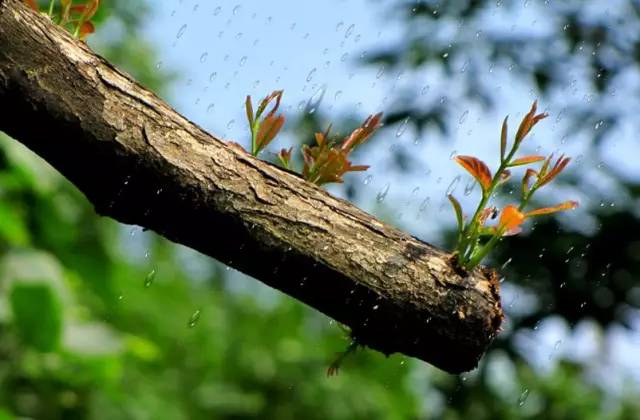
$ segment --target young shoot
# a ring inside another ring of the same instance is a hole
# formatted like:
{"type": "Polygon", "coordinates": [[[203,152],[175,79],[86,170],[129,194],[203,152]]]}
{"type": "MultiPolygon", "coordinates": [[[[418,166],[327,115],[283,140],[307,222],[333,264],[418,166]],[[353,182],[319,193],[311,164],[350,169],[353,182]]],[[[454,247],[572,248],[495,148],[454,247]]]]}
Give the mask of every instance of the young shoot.
{"type": "Polygon", "coordinates": [[[566,201],[554,206],[525,211],[526,207],[536,191],[548,184],[562,172],[571,159],[562,155],[553,162],[553,154],[547,157],[537,155],[515,156],[526,136],[537,123],[549,115],[545,113],[536,114],[538,101],[535,101],[530,110],[523,118],[510,149],[508,151],[508,134],[507,117],[502,124],[500,147],[500,164],[494,175],[483,161],[475,157],[459,155],[453,159],[470,173],[481,188],[481,199],[472,217],[466,221],[460,204],[452,194],[448,195],[456,216],[457,224],[457,244],[454,254],[460,267],[470,270],[477,266],[497,244],[502,237],[518,234],[521,230],[521,226],[527,218],[573,209],[579,205],[576,201],[566,201]],[[530,165],[542,162],[539,169],[527,168],[522,180],[522,191],[519,203],[506,205],[501,211],[488,204],[498,187],[511,177],[511,168],[530,165]],[[498,223],[488,227],[486,223],[489,218],[495,218],[499,214],[498,223]]]}

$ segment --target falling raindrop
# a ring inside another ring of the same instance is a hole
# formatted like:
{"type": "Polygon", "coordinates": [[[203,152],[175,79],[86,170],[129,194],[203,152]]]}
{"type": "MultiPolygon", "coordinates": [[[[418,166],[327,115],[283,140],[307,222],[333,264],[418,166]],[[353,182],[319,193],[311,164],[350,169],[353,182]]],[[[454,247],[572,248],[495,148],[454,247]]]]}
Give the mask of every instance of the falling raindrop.
{"type": "Polygon", "coordinates": [[[312,80],[317,70],[318,69],[314,67],[308,74],[306,78],[306,81],[309,82],[312,80]]]}
{"type": "Polygon", "coordinates": [[[469,110],[465,110],[462,114],[459,119],[459,124],[463,124],[465,121],[469,113],[469,110]]]}
{"type": "Polygon", "coordinates": [[[402,136],[406,130],[410,117],[406,117],[400,124],[397,129],[395,135],[397,138],[402,136]]]}
{"type": "Polygon", "coordinates": [[[187,28],[187,24],[183,24],[178,31],[176,35],[176,39],[180,39],[184,34],[187,28]]]}
{"type": "Polygon", "coordinates": [[[196,325],[200,319],[201,311],[198,309],[192,314],[188,322],[188,327],[191,328],[195,327],[196,325]]]}
{"type": "Polygon", "coordinates": [[[456,189],[458,184],[461,179],[461,175],[457,175],[451,182],[448,187],[446,191],[446,195],[452,194],[455,190],[456,189]]]}
{"type": "Polygon", "coordinates": [[[345,38],[349,38],[353,32],[355,28],[355,24],[351,24],[347,29],[345,33],[345,38]]]}
{"type": "Polygon", "coordinates": [[[319,106],[322,101],[326,91],[326,85],[322,85],[308,100],[305,109],[305,113],[313,114],[317,110],[319,106]]]}
{"type": "Polygon", "coordinates": [[[469,196],[474,189],[476,185],[476,183],[474,179],[473,178],[469,180],[465,186],[464,190],[464,194],[465,196],[469,196]]]}
{"type": "Polygon", "coordinates": [[[152,271],[148,273],[144,280],[144,286],[145,288],[149,288],[153,283],[155,280],[156,274],[156,270],[154,269],[152,269],[152,271]]]}
{"type": "Polygon", "coordinates": [[[378,193],[377,192],[376,200],[378,203],[382,203],[385,199],[388,193],[390,187],[390,183],[387,183],[383,189],[383,190],[378,193]]]}
{"type": "Polygon", "coordinates": [[[519,398],[518,401],[518,406],[522,407],[525,403],[529,395],[529,389],[526,388],[522,393],[519,398]]]}
{"type": "Polygon", "coordinates": [[[376,75],[376,79],[380,79],[384,74],[385,70],[385,64],[381,65],[376,75]]]}
{"type": "Polygon", "coordinates": [[[562,340],[557,340],[555,344],[554,343],[554,347],[553,350],[556,351],[558,350],[562,342],[562,340]]]}
{"type": "Polygon", "coordinates": [[[428,207],[430,203],[430,197],[426,197],[421,203],[419,207],[419,212],[421,213],[425,211],[428,207]]]}

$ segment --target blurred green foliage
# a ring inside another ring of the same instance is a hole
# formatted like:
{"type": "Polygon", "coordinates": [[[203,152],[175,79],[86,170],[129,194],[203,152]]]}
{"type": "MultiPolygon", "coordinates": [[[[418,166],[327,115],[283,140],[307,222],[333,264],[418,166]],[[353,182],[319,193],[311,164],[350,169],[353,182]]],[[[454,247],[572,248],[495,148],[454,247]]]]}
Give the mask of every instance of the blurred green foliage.
{"type": "MultiPolygon", "coordinates": [[[[522,418],[577,419],[637,419],[640,412],[636,387],[611,391],[587,378],[587,366],[564,359],[549,371],[540,372],[518,349],[516,332],[534,328],[549,316],[559,316],[574,325],[582,319],[594,319],[604,327],[627,319],[619,309],[638,306],[631,279],[637,278],[636,216],[623,206],[604,214],[597,236],[556,234],[561,227],[552,219],[510,247],[509,279],[540,297],[533,311],[510,314],[509,327],[476,371],[462,376],[450,376],[416,361],[397,356],[389,358],[367,350],[347,360],[340,375],[329,380],[324,373],[333,354],[348,343],[328,318],[216,263],[147,232],[99,218],[79,192],[40,159],[0,133],[0,420],[23,418],[46,419],[204,419],[220,418],[317,419],[507,419],[522,418]],[[532,261],[542,245],[547,248],[545,266],[532,261]],[[617,252],[608,244],[623,236],[627,252],[617,252]],[[575,247],[575,266],[564,263],[569,246],[575,247]]],[[[105,1],[97,19],[103,21],[90,45],[156,92],[167,92],[172,75],[156,67],[153,50],[138,34],[139,26],[148,16],[148,6],[143,1],[105,1]]],[[[433,14],[428,2],[397,3],[416,8],[410,15],[420,19],[433,14]]],[[[420,66],[441,54],[410,54],[409,66],[420,66]]],[[[449,12],[455,16],[473,16],[469,8],[486,4],[477,1],[449,12]]],[[[390,64],[408,61],[388,54],[390,64]]],[[[443,117],[435,123],[445,128],[443,117]]]]}

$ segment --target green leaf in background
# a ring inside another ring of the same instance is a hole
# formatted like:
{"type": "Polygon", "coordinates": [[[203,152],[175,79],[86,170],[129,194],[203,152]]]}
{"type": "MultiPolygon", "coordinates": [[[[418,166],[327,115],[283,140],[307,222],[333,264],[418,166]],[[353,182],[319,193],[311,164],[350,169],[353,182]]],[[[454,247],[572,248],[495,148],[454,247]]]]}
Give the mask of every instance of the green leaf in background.
{"type": "Polygon", "coordinates": [[[15,418],[14,416],[10,414],[11,413],[2,408],[0,408],[0,420],[14,420],[15,418]]]}
{"type": "Polygon", "coordinates": [[[5,242],[13,246],[23,246],[27,244],[29,240],[29,233],[18,211],[7,203],[0,201],[0,242],[5,242]]]}
{"type": "Polygon", "coordinates": [[[62,312],[60,304],[54,292],[50,286],[44,283],[33,283],[15,283],[12,287],[10,293],[10,302],[14,323],[20,337],[25,344],[31,346],[40,351],[47,352],[55,350],[59,345],[62,327],[62,312]]]}

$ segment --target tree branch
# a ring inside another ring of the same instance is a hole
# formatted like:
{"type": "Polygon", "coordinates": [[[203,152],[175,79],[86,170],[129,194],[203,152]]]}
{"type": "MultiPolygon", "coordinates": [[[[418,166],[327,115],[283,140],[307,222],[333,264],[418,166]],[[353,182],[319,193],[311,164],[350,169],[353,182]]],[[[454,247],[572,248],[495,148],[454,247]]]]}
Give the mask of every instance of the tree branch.
{"type": "Polygon", "coordinates": [[[460,276],[450,263],[450,255],[381,222],[344,201],[286,171],[259,160],[209,134],[174,111],[168,105],[59,28],[27,8],[18,0],[0,0],[0,129],[30,148],[62,173],[86,195],[98,213],[126,223],[140,225],[219,260],[311,306],[351,328],[358,342],[387,354],[399,352],[416,357],[454,374],[474,368],[498,331],[503,317],[496,274],[488,269],[478,269],[466,276],[460,276]]]}

